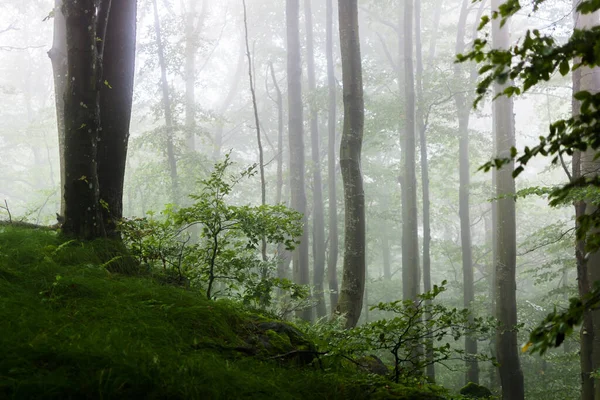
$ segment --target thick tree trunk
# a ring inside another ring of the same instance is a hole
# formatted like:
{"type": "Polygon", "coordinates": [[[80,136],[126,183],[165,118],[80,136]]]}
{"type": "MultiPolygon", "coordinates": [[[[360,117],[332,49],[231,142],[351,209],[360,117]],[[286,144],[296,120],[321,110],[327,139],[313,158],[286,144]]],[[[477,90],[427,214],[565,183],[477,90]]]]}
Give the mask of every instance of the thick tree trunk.
{"type": "Polygon", "coordinates": [[[364,122],[364,108],[362,74],[358,17],[358,0],[339,0],[338,4],[343,83],[344,115],[344,125],[340,150],[340,163],[343,181],[345,206],[345,237],[342,287],[336,311],[345,316],[347,329],[353,327],[357,324],[362,310],[365,281],[366,266],[365,253],[365,211],[363,181],[361,169],[361,156],[364,122]]]}
{"type": "MultiPolygon", "coordinates": [[[[580,336],[581,341],[580,356],[582,395],[582,400],[600,400],[600,384],[590,375],[600,367],[600,311],[589,311],[585,313],[580,336]]],[[[600,281],[600,252],[595,252],[586,256],[585,241],[577,241],[576,246],[576,257],[579,295],[583,297],[587,295],[595,281],[600,281]]],[[[600,91],[600,68],[581,67],[573,72],[573,93],[580,91],[587,91],[594,94],[600,91]]],[[[573,157],[573,173],[572,178],[576,179],[582,176],[591,177],[597,175],[600,164],[596,158],[597,151],[590,150],[583,153],[577,152],[573,157]]],[[[590,29],[598,25],[598,13],[582,14],[575,12],[575,29],[590,29]]],[[[575,203],[576,217],[578,218],[586,214],[592,213],[596,210],[595,206],[583,200],[575,203]]],[[[581,103],[573,98],[572,103],[572,110],[574,117],[579,116],[581,103]]],[[[581,0],[574,0],[574,10],[579,4],[581,0]]]]}
{"type": "MultiPolygon", "coordinates": [[[[291,200],[291,207],[303,215],[303,232],[300,243],[293,254],[293,263],[294,279],[297,284],[309,285],[308,254],[308,235],[306,211],[305,178],[304,136],[303,121],[303,109],[301,83],[302,79],[302,67],[300,51],[299,16],[299,0],[286,0],[287,44],[288,105],[290,162],[289,166],[290,174],[291,200]]],[[[308,321],[311,320],[312,308],[307,308],[298,312],[298,317],[308,321]]]]}
{"type": "Polygon", "coordinates": [[[336,82],[334,69],[333,38],[333,0],[326,0],[326,48],[328,87],[328,190],[329,199],[328,201],[329,223],[329,251],[327,263],[327,267],[328,285],[330,293],[330,305],[332,312],[336,309],[338,300],[338,288],[337,271],[338,249],[339,242],[338,237],[337,210],[336,175],[336,126],[337,122],[336,113],[337,108],[336,91],[336,82]]]}
{"type": "Polygon", "coordinates": [[[52,47],[48,53],[52,65],[54,82],[58,137],[59,151],[60,185],[60,215],[65,216],[65,206],[64,193],[66,180],[65,169],[65,156],[64,152],[65,148],[65,122],[64,101],[66,85],[67,68],[66,22],[61,7],[63,0],[55,0],[54,15],[54,23],[53,42],[52,47]]]}
{"type": "MultiPolygon", "coordinates": [[[[314,296],[316,303],[316,317],[320,318],[327,314],[324,295],[325,251],[324,213],[321,169],[319,135],[318,110],[316,102],[311,100],[309,107],[311,139],[313,183],[313,261],[314,259],[313,272],[314,296]]],[[[305,0],[305,17],[307,64],[308,86],[309,94],[314,95],[316,88],[316,80],[315,76],[313,34],[312,13],[311,0],[305,0]]]]}
{"type": "MultiPolygon", "coordinates": [[[[512,174],[514,167],[514,162],[510,162],[497,172],[497,184],[496,188],[498,228],[497,246],[498,256],[496,263],[496,279],[497,283],[496,304],[496,316],[499,322],[496,335],[496,350],[499,368],[503,400],[524,400],[524,386],[523,375],[520,364],[517,336],[516,269],[516,230],[515,201],[513,197],[515,190],[515,184],[512,174]]],[[[495,102],[494,107],[497,151],[496,157],[503,158],[510,156],[510,150],[515,144],[513,107],[512,98],[500,97],[495,102]]],[[[495,19],[492,26],[493,48],[504,49],[509,46],[509,22],[500,28],[500,19],[495,19]]],[[[503,0],[492,0],[492,10],[497,10],[503,0]]],[[[505,85],[495,84],[494,93],[502,93],[505,85]]]]}
{"type": "MultiPolygon", "coordinates": [[[[459,142],[459,209],[461,236],[461,243],[463,278],[463,304],[465,308],[472,310],[472,304],[474,300],[474,284],[471,233],[470,208],[470,174],[469,151],[469,121],[471,105],[467,101],[465,94],[459,91],[454,97],[458,120],[459,142]]],[[[476,356],[478,351],[476,338],[466,335],[465,340],[465,351],[467,371],[465,377],[465,383],[473,382],[479,384],[479,371],[476,356]]],[[[465,35],[468,12],[469,0],[463,0],[457,29],[456,54],[463,54],[465,47],[465,35]]],[[[456,82],[462,82],[464,78],[462,64],[455,63],[454,71],[456,82]]],[[[472,314],[469,320],[473,321],[472,314]]]]}
{"type": "Polygon", "coordinates": [[[66,22],[68,70],[68,80],[64,98],[65,122],[65,221],[63,225],[63,233],[82,239],[89,240],[105,235],[99,199],[99,187],[97,171],[97,149],[100,120],[99,99],[101,80],[101,48],[98,44],[97,38],[104,40],[104,30],[101,25],[104,20],[98,16],[107,15],[110,9],[110,1],[101,3],[102,10],[97,13],[95,0],[69,0],[64,2],[62,9],[66,22]]]}
{"type": "Polygon", "coordinates": [[[167,78],[167,67],[164,52],[164,46],[162,38],[159,16],[158,12],[157,1],[153,0],[154,22],[154,28],[156,37],[158,58],[161,76],[162,103],[165,117],[166,145],[167,160],[171,179],[171,200],[174,204],[178,204],[180,200],[177,165],[174,144],[174,120],[173,120],[171,103],[169,86],[167,78]]]}
{"type": "Polygon", "coordinates": [[[107,30],[104,47],[104,55],[103,80],[108,84],[103,84],[100,89],[100,112],[102,124],[102,129],[99,135],[100,140],[98,144],[98,177],[100,188],[100,198],[105,205],[102,209],[103,219],[108,236],[117,236],[116,227],[116,222],[123,217],[123,190],[129,134],[132,104],[135,58],[137,0],[122,0],[117,7],[113,8],[108,21],[107,30]]]}
{"type": "Polygon", "coordinates": [[[402,267],[403,299],[408,300],[416,300],[419,289],[419,256],[417,206],[416,154],[415,109],[415,92],[413,59],[412,55],[413,43],[413,0],[405,0],[404,18],[403,52],[404,56],[404,96],[405,100],[404,133],[402,139],[402,163],[403,167],[402,182],[402,212],[403,216],[402,233],[402,267]]]}

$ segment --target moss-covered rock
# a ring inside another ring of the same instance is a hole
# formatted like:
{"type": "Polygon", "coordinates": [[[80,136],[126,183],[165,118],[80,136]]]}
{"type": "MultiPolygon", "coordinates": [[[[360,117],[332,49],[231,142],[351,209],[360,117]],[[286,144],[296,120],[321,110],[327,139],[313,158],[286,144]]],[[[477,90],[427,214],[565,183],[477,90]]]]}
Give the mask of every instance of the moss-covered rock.
{"type": "Polygon", "coordinates": [[[493,394],[490,389],[484,386],[471,382],[470,382],[461,389],[459,393],[464,396],[468,398],[479,399],[487,399],[492,398],[493,394]]]}
{"type": "Polygon", "coordinates": [[[294,327],[286,323],[278,321],[263,321],[253,323],[251,327],[251,334],[246,341],[250,346],[256,349],[256,353],[268,358],[286,362],[290,361],[302,365],[310,364],[316,357],[316,349],[313,343],[308,339],[306,335],[294,327]]]}
{"type": "Polygon", "coordinates": [[[356,360],[356,361],[362,370],[369,373],[378,375],[385,376],[389,374],[389,369],[381,359],[375,355],[369,355],[360,358],[356,360]]]}

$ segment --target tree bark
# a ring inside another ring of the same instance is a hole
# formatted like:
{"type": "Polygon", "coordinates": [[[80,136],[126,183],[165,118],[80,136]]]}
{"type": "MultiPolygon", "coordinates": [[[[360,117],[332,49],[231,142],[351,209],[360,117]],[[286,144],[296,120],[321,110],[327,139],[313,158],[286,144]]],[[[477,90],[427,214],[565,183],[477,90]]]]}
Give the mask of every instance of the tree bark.
{"type": "MultiPolygon", "coordinates": [[[[312,100],[309,105],[310,119],[313,183],[313,258],[314,262],[313,269],[314,296],[316,303],[315,311],[318,318],[325,316],[327,312],[324,295],[325,251],[324,213],[321,169],[319,135],[318,110],[316,102],[312,100]]],[[[312,13],[311,0],[305,0],[305,20],[308,86],[309,96],[314,96],[316,88],[316,80],[315,75],[312,13]]]]}
{"type": "Polygon", "coordinates": [[[99,132],[101,128],[99,104],[102,73],[102,48],[97,39],[104,40],[103,18],[110,10],[110,1],[86,0],[68,0],[63,3],[62,11],[66,21],[68,77],[64,100],[65,140],[65,221],[63,225],[63,232],[81,239],[89,240],[104,236],[105,232],[100,208],[99,187],[97,169],[97,149],[99,132]],[[99,5],[101,12],[96,12],[99,5]]]}
{"type": "Polygon", "coordinates": [[[338,286],[337,271],[338,249],[339,244],[338,237],[337,210],[336,173],[336,128],[337,120],[336,113],[337,109],[335,72],[333,42],[333,0],[326,0],[326,51],[328,86],[328,182],[329,242],[329,251],[327,263],[327,267],[328,285],[330,293],[330,305],[332,312],[336,309],[338,300],[338,286]]]}
{"type": "MultiPolygon", "coordinates": [[[[600,367],[600,313],[596,311],[587,311],[584,315],[583,323],[580,334],[580,357],[582,396],[582,400],[600,400],[600,384],[590,375],[600,367]]],[[[576,242],[576,255],[578,290],[580,297],[584,297],[589,293],[594,282],[600,280],[600,252],[595,252],[587,256],[585,239],[576,242]]],[[[582,91],[587,91],[593,94],[600,90],[600,69],[596,68],[581,67],[573,71],[573,94],[582,91]]],[[[583,176],[590,177],[598,174],[599,163],[595,158],[597,152],[592,150],[584,152],[575,152],[572,165],[573,170],[572,179],[577,179],[583,176]]],[[[574,12],[574,29],[589,29],[598,25],[598,13],[582,14],[574,12]]],[[[594,212],[596,208],[583,199],[575,203],[576,221],[585,214],[594,212]]],[[[572,98],[572,113],[575,118],[580,114],[580,102],[572,98]]],[[[574,0],[573,4],[575,11],[581,0],[574,0]]]]}
{"type": "Polygon", "coordinates": [[[340,41],[341,47],[343,83],[344,115],[344,124],[340,149],[340,163],[343,181],[345,206],[345,233],[343,275],[341,291],[336,311],[345,316],[347,329],[353,327],[357,324],[362,310],[366,271],[365,248],[365,209],[363,183],[361,168],[361,156],[364,122],[364,107],[362,73],[358,19],[358,0],[339,0],[338,5],[340,41]]]}
{"type": "Polygon", "coordinates": [[[108,21],[104,47],[103,81],[107,82],[100,87],[100,113],[102,124],[102,129],[99,135],[100,140],[98,144],[98,178],[100,190],[99,195],[103,202],[102,212],[105,228],[108,236],[117,237],[116,224],[123,216],[123,192],[132,105],[133,87],[135,67],[136,29],[137,0],[122,0],[117,7],[113,8],[108,21]]]}
{"type": "Polygon", "coordinates": [[[66,181],[65,168],[65,128],[64,101],[66,85],[67,69],[66,21],[63,13],[61,9],[62,0],[55,0],[54,13],[54,23],[53,42],[52,47],[48,53],[52,65],[55,93],[55,100],[57,119],[57,124],[59,151],[60,185],[60,215],[65,216],[65,203],[64,194],[66,181]]]}
{"type": "MultiPolygon", "coordinates": [[[[471,222],[470,217],[470,174],[469,151],[469,121],[471,105],[467,101],[465,94],[459,90],[454,97],[457,112],[459,137],[459,207],[463,279],[463,304],[464,308],[472,310],[474,298],[474,281],[472,255],[471,222]]],[[[465,353],[467,370],[465,377],[465,384],[471,382],[479,384],[479,371],[476,356],[478,351],[477,338],[465,335],[465,353]]],[[[458,24],[456,46],[456,54],[463,54],[465,47],[465,35],[468,12],[469,0],[463,0],[458,24]]],[[[462,64],[455,63],[454,72],[456,82],[464,81],[462,64]]],[[[473,321],[472,314],[469,319],[473,321]]]]}
{"type": "MultiPolygon", "coordinates": [[[[519,359],[517,335],[516,270],[516,223],[514,194],[515,190],[515,183],[512,174],[514,167],[514,162],[510,162],[497,172],[497,184],[496,188],[498,227],[497,245],[498,257],[496,264],[496,279],[497,283],[496,304],[496,316],[499,322],[496,334],[496,350],[499,368],[503,400],[524,400],[524,381],[519,359]]],[[[497,158],[503,158],[510,157],[511,148],[515,146],[513,105],[512,98],[501,96],[495,102],[494,108],[496,132],[497,158]]],[[[501,28],[499,18],[492,21],[492,46],[497,49],[506,49],[509,45],[509,21],[501,28]]],[[[506,85],[494,84],[494,94],[502,93],[506,85]]],[[[492,10],[497,10],[503,0],[492,0],[492,10]]]]}
{"type": "MultiPolygon", "coordinates": [[[[302,214],[303,233],[300,239],[301,243],[297,247],[293,254],[293,263],[294,279],[297,284],[309,285],[308,254],[308,235],[306,211],[305,176],[304,134],[303,123],[303,109],[301,83],[302,79],[302,69],[300,49],[299,16],[299,0],[286,0],[287,46],[288,105],[289,109],[288,116],[290,159],[289,169],[290,171],[291,207],[302,214]]],[[[312,308],[306,308],[297,312],[297,316],[307,321],[311,321],[312,308]]]]}
{"type": "Polygon", "coordinates": [[[173,120],[171,103],[169,86],[167,78],[167,67],[164,52],[164,43],[163,45],[158,9],[156,0],[152,0],[154,15],[154,28],[156,37],[158,58],[161,76],[162,103],[165,117],[166,145],[167,160],[171,179],[171,200],[174,204],[178,204],[180,200],[177,165],[174,144],[174,120],[173,120]]]}

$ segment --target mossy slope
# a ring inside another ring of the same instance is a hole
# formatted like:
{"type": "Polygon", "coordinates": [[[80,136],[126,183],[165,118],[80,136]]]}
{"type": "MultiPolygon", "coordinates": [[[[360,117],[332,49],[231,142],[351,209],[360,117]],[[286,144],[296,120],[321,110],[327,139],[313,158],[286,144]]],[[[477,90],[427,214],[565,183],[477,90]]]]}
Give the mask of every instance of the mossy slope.
{"type": "Polygon", "coordinates": [[[243,354],[252,331],[248,324],[254,319],[237,305],[227,301],[208,302],[200,293],[158,284],[148,277],[128,277],[110,273],[100,265],[103,245],[72,242],[63,243],[54,233],[3,227],[0,232],[0,399],[321,399],[364,399],[377,390],[354,382],[351,376],[340,373],[326,373],[311,367],[285,367],[275,362],[243,354]]]}

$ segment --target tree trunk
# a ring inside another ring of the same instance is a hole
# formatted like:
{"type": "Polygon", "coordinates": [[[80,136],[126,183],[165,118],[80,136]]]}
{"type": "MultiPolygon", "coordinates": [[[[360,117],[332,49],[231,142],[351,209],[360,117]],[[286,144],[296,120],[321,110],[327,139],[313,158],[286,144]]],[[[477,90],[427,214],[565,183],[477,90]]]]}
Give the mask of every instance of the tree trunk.
{"type": "Polygon", "coordinates": [[[104,236],[105,232],[100,208],[99,187],[97,169],[97,148],[99,132],[101,128],[99,104],[101,79],[101,42],[105,39],[103,26],[104,20],[103,16],[108,15],[110,8],[110,1],[100,2],[100,12],[96,10],[97,0],[69,0],[64,2],[62,9],[66,21],[68,77],[64,100],[65,140],[65,221],[62,228],[64,233],[81,239],[88,240],[104,236]]]}
{"type": "MultiPolygon", "coordinates": [[[[430,248],[431,238],[430,215],[430,201],[429,170],[427,144],[426,132],[427,128],[423,111],[424,104],[423,87],[423,60],[421,34],[421,0],[415,0],[415,29],[416,79],[417,102],[418,106],[416,111],[420,145],[421,167],[422,197],[423,195],[423,262],[423,286],[425,292],[429,292],[432,288],[431,275],[431,265],[430,248]]],[[[428,339],[425,344],[426,374],[431,382],[435,382],[435,370],[433,349],[433,345],[432,341],[428,339]]],[[[425,318],[429,320],[432,315],[425,315],[425,318]]],[[[426,300],[426,304],[430,305],[432,300],[426,300]]]]}
{"type": "Polygon", "coordinates": [[[329,251],[327,263],[328,286],[330,293],[330,305],[332,312],[336,309],[338,300],[338,288],[337,271],[338,249],[337,201],[336,184],[336,126],[337,122],[336,113],[337,104],[336,97],[336,82],[334,69],[333,38],[333,0],[326,0],[326,48],[328,87],[328,96],[329,100],[328,109],[328,189],[329,199],[328,203],[329,219],[329,251]]]}
{"type": "MultiPolygon", "coordinates": [[[[582,400],[600,400],[600,385],[590,375],[600,367],[600,313],[596,311],[589,311],[585,313],[580,335],[581,344],[580,353],[580,358],[582,393],[582,400]]],[[[576,256],[579,297],[585,297],[589,292],[594,282],[600,280],[600,253],[596,252],[586,256],[585,241],[577,241],[576,246],[576,256]]],[[[587,91],[593,94],[600,90],[600,69],[596,68],[581,67],[573,72],[573,94],[582,91],[587,91]]],[[[573,157],[573,172],[572,179],[577,179],[583,176],[591,177],[597,174],[599,164],[595,157],[597,152],[592,150],[582,153],[577,151],[573,157]]],[[[590,29],[598,25],[598,13],[582,14],[575,12],[574,17],[575,29],[590,29]]],[[[584,200],[575,203],[576,218],[595,211],[595,207],[584,200]]],[[[574,118],[580,114],[580,102],[573,98],[572,103],[572,111],[574,118]]],[[[574,10],[582,0],[574,0],[574,10]]]]}
{"type": "MultiPolygon", "coordinates": [[[[459,91],[454,97],[457,112],[459,137],[459,207],[463,279],[463,304],[464,308],[472,310],[474,298],[474,282],[472,254],[470,208],[470,174],[469,151],[469,121],[471,105],[467,103],[465,94],[459,91]]],[[[473,382],[479,384],[479,371],[476,356],[478,351],[476,338],[466,335],[465,340],[465,353],[467,370],[465,377],[465,383],[473,382]]],[[[465,47],[465,34],[468,12],[469,0],[463,0],[457,29],[456,54],[463,54],[465,47]]],[[[455,63],[454,72],[456,82],[462,82],[464,78],[462,64],[455,63]]],[[[473,321],[472,314],[469,319],[473,321]]]]}
{"type": "Polygon", "coordinates": [[[59,151],[60,179],[60,215],[65,216],[65,204],[64,193],[66,181],[65,168],[65,120],[64,101],[66,85],[67,69],[66,22],[61,8],[62,0],[55,0],[54,15],[54,25],[53,42],[52,47],[48,53],[52,65],[55,91],[55,97],[59,151]]]}
{"type": "Polygon", "coordinates": [[[403,41],[404,67],[405,117],[404,134],[402,138],[402,163],[403,167],[402,182],[402,212],[403,216],[402,233],[402,265],[403,299],[408,300],[416,300],[419,289],[419,256],[417,206],[416,156],[415,107],[415,94],[414,71],[412,52],[413,46],[413,0],[405,0],[404,15],[404,33],[403,41]]]}
{"type": "MultiPolygon", "coordinates": [[[[524,400],[524,381],[519,359],[517,335],[516,270],[516,224],[514,195],[515,191],[515,184],[512,174],[514,167],[514,162],[510,162],[497,172],[497,184],[496,188],[498,228],[497,244],[498,258],[496,264],[497,291],[496,296],[496,316],[499,322],[496,335],[496,345],[503,399],[508,400],[524,400]]],[[[513,106],[512,98],[501,96],[496,100],[494,108],[497,152],[496,157],[501,158],[509,157],[511,149],[515,144],[513,106]]],[[[501,28],[500,18],[493,20],[492,31],[493,47],[499,49],[506,49],[509,45],[509,21],[501,28]]],[[[496,94],[501,93],[507,85],[495,84],[494,89],[496,94]]],[[[492,10],[497,10],[503,0],[492,0],[492,10]]]]}
{"type": "MultiPolygon", "coordinates": [[[[303,215],[303,233],[301,237],[301,242],[293,253],[293,263],[294,279],[297,284],[309,285],[308,254],[308,239],[306,209],[305,180],[304,133],[303,124],[303,109],[301,85],[302,77],[302,67],[300,51],[299,16],[299,0],[286,0],[287,44],[288,105],[290,162],[289,166],[290,174],[291,200],[291,207],[303,215]]],[[[297,316],[310,322],[312,312],[311,308],[306,308],[297,312],[297,316]]]]}
{"type": "Polygon", "coordinates": [[[106,203],[102,209],[103,219],[107,235],[114,237],[118,235],[116,231],[116,224],[123,216],[123,192],[132,105],[133,88],[135,65],[136,28],[137,0],[123,0],[112,10],[108,22],[104,48],[103,80],[108,84],[102,84],[100,90],[100,112],[102,124],[102,129],[99,135],[100,140],[98,144],[98,179],[100,187],[100,199],[106,203]]]}
{"type": "MultiPolygon", "coordinates": [[[[320,318],[326,315],[326,307],[323,289],[324,285],[325,259],[325,247],[324,214],[321,169],[319,137],[318,114],[318,108],[315,101],[310,101],[309,107],[310,117],[311,144],[312,156],[313,184],[313,257],[314,261],[313,272],[314,296],[316,303],[316,317],[320,318]]],[[[309,95],[314,96],[316,88],[314,57],[312,11],[311,0],[305,0],[305,17],[307,64],[308,85],[309,95]]]]}
{"type": "Polygon", "coordinates": [[[344,124],[340,149],[340,163],[343,181],[345,206],[345,233],[343,275],[341,291],[336,311],[346,317],[346,328],[354,327],[358,322],[362,308],[365,283],[366,264],[365,255],[365,211],[363,181],[361,169],[361,156],[364,122],[364,108],[362,74],[358,17],[358,0],[339,0],[338,4],[343,83],[344,115],[344,124]]]}
{"type": "Polygon", "coordinates": [[[162,98],[165,120],[166,142],[166,150],[171,182],[171,200],[174,204],[178,204],[180,199],[179,192],[178,176],[174,145],[174,122],[173,120],[169,86],[167,79],[167,68],[164,53],[164,45],[162,39],[160,23],[156,0],[152,0],[154,13],[154,24],[157,46],[157,50],[159,61],[159,65],[161,72],[161,82],[162,98]]]}

